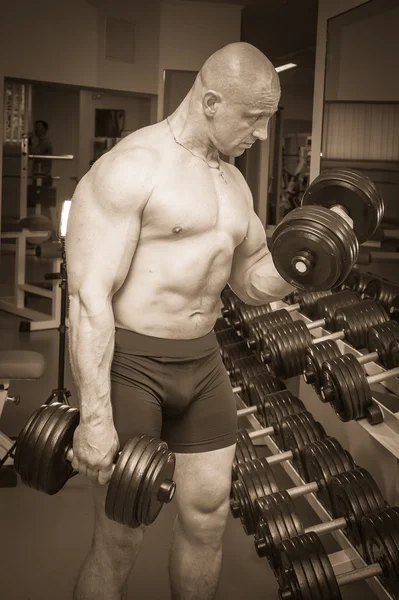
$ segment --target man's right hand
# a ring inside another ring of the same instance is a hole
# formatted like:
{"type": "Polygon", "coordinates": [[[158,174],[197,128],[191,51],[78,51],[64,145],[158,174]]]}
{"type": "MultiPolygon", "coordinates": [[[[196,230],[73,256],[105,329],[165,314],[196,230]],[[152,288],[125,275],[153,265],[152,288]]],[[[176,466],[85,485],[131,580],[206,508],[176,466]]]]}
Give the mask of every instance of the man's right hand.
{"type": "Polygon", "coordinates": [[[73,442],[73,456],[72,467],[77,471],[87,476],[93,481],[97,482],[102,485],[106,484],[111,479],[113,463],[114,458],[119,448],[119,440],[114,426],[112,421],[108,421],[95,424],[80,424],[75,431],[73,442]]]}

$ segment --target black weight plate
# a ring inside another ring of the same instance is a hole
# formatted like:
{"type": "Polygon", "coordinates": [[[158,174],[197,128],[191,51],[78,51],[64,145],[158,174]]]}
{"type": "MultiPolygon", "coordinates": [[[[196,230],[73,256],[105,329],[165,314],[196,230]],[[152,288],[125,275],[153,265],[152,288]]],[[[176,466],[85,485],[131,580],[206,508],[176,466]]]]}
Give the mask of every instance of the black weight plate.
{"type": "Polygon", "coordinates": [[[32,429],[35,425],[36,420],[37,420],[46,407],[46,405],[42,405],[31,415],[23,428],[19,434],[17,440],[17,444],[15,453],[14,464],[15,471],[22,477],[24,476],[24,472],[25,462],[27,455],[25,447],[25,442],[28,438],[32,429]]]}
{"type": "Polygon", "coordinates": [[[233,328],[230,327],[215,333],[219,345],[221,354],[224,347],[242,341],[233,328]]]}
{"type": "Polygon", "coordinates": [[[302,205],[320,205],[328,208],[337,204],[344,207],[352,219],[356,236],[360,244],[369,239],[373,234],[381,221],[383,213],[383,204],[380,196],[375,187],[370,180],[366,181],[361,174],[353,172],[347,169],[340,169],[334,171],[323,173],[316,178],[304,193],[302,200],[302,205]]]}
{"type": "Polygon", "coordinates": [[[105,504],[105,511],[106,515],[109,519],[117,521],[123,524],[123,502],[124,498],[121,494],[120,488],[124,486],[127,492],[126,479],[130,473],[130,468],[134,466],[141,454],[142,450],[146,445],[147,441],[147,436],[136,436],[127,442],[119,455],[113,471],[111,479],[108,485],[105,504]]]}
{"type": "Polygon", "coordinates": [[[368,283],[373,280],[378,279],[378,277],[373,274],[363,273],[355,269],[354,268],[342,285],[342,289],[348,289],[356,292],[362,295],[368,283]]]}
{"type": "Polygon", "coordinates": [[[240,341],[230,345],[223,347],[221,353],[222,359],[224,363],[227,370],[232,374],[234,369],[234,364],[236,360],[244,357],[252,355],[244,341],[240,341]]]}
{"type": "Polygon", "coordinates": [[[154,463],[149,470],[143,483],[142,498],[138,507],[141,524],[148,525],[154,522],[165,502],[159,498],[160,486],[166,482],[172,482],[175,469],[175,457],[173,453],[164,444],[158,451],[154,459],[154,463]]]}
{"type": "Polygon", "coordinates": [[[367,347],[370,352],[377,352],[379,356],[378,362],[387,369],[390,369],[395,367],[394,361],[392,359],[391,350],[390,346],[392,341],[399,341],[399,324],[395,321],[387,321],[389,322],[382,323],[370,328],[367,334],[367,347]]]}
{"type": "Polygon", "coordinates": [[[266,427],[280,422],[291,414],[293,414],[305,411],[305,407],[301,400],[297,399],[288,389],[283,391],[274,393],[264,398],[263,405],[263,409],[264,423],[266,427]]]}
{"type": "Polygon", "coordinates": [[[332,294],[331,290],[328,290],[316,292],[307,292],[299,289],[296,301],[300,306],[300,311],[310,319],[315,319],[315,313],[316,303],[318,299],[324,297],[328,296],[332,294]]]}
{"type": "Polygon", "coordinates": [[[250,361],[248,356],[248,360],[243,360],[235,365],[240,369],[241,373],[240,380],[241,378],[242,391],[242,395],[246,403],[249,404],[251,396],[251,385],[254,378],[265,373],[269,373],[268,367],[263,364],[259,361],[257,357],[254,357],[254,360],[250,361]]]}
{"type": "Polygon", "coordinates": [[[328,340],[316,343],[305,349],[305,365],[303,374],[306,383],[312,384],[317,394],[320,394],[321,382],[321,370],[324,362],[341,355],[339,348],[335,341],[331,340],[328,340]]]}
{"type": "Polygon", "coordinates": [[[242,483],[244,487],[246,497],[246,501],[241,510],[241,514],[240,518],[245,532],[248,535],[254,534],[256,527],[255,502],[257,498],[260,498],[272,492],[270,490],[276,491],[277,485],[275,489],[268,487],[269,482],[267,478],[271,471],[270,467],[264,460],[262,465],[260,459],[256,459],[251,463],[247,463],[238,465],[236,473],[238,478],[242,483]],[[263,472],[264,476],[262,477],[263,472]]]}
{"type": "Polygon", "coordinates": [[[348,455],[336,439],[332,438],[325,438],[327,439],[315,442],[305,447],[302,453],[302,458],[306,472],[308,482],[315,481],[318,485],[318,490],[317,494],[320,500],[327,510],[331,513],[331,500],[329,492],[329,483],[332,477],[340,473],[345,468],[354,465],[348,465],[348,455]]]}
{"type": "Polygon", "coordinates": [[[249,435],[246,430],[239,430],[237,435],[237,439],[235,455],[233,462],[232,473],[233,480],[236,478],[236,469],[239,464],[246,462],[250,462],[257,458],[257,454],[255,448],[249,435]]]}
{"type": "Polygon", "coordinates": [[[329,489],[332,507],[332,514],[334,518],[345,518],[347,523],[346,534],[352,543],[356,546],[358,551],[364,556],[364,552],[360,528],[360,524],[362,517],[371,511],[364,507],[364,503],[359,502],[359,497],[362,492],[361,488],[356,480],[357,476],[357,468],[352,472],[354,477],[348,477],[349,473],[341,473],[331,478],[329,485],[329,489]]]}
{"type": "Polygon", "coordinates": [[[278,379],[270,373],[264,372],[255,376],[248,387],[248,393],[250,405],[256,406],[260,409],[263,403],[263,399],[267,396],[276,392],[285,390],[286,387],[282,380],[278,379]]]}
{"type": "Polygon", "coordinates": [[[346,364],[342,355],[324,363],[322,369],[321,375],[322,385],[321,393],[324,400],[330,403],[338,417],[344,422],[352,420],[354,415],[354,409],[352,404],[353,382],[348,381],[346,364]],[[332,391],[331,398],[327,393],[327,387],[332,391]]]}
{"type": "Polygon", "coordinates": [[[359,295],[348,290],[344,290],[333,295],[318,299],[316,302],[315,311],[316,319],[325,319],[325,328],[332,331],[336,330],[335,323],[335,315],[338,309],[360,303],[361,299],[359,295]]]}
{"type": "Polygon", "coordinates": [[[346,363],[348,374],[348,378],[353,384],[352,404],[354,415],[354,421],[364,417],[367,408],[366,403],[366,399],[363,394],[362,377],[364,377],[364,372],[362,367],[354,355],[347,354],[346,363]]]}
{"type": "Polygon", "coordinates": [[[264,553],[263,554],[268,560],[271,567],[278,577],[278,554],[276,551],[279,544],[286,539],[291,539],[304,533],[303,525],[297,514],[294,503],[286,491],[270,494],[272,495],[256,500],[257,527],[257,539],[263,542],[264,553]]]}
{"type": "Polygon", "coordinates": [[[379,563],[382,569],[381,581],[395,599],[399,597],[399,549],[397,541],[399,537],[398,533],[399,525],[399,515],[396,509],[388,508],[378,513],[365,516],[362,520],[362,534],[365,541],[366,553],[366,559],[369,564],[379,563]]]}
{"type": "Polygon", "coordinates": [[[78,409],[63,404],[54,414],[53,419],[57,413],[59,417],[50,430],[50,421],[46,425],[47,441],[43,447],[43,451],[41,456],[38,476],[37,480],[41,491],[47,494],[52,495],[56,493],[62,488],[73,473],[71,462],[66,459],[66,451],[72,446],[74,433],[79,423],[80,416],[78,409]]]}
{"type": "MultiPolygon", "coordinates": [[[[140,496],[142,483],[146,473],[156,452],[157,440],[146,435],[146,444],[139,457],[136,452],[137,448],[134,453],[137,459],[133,468],[130,469],[129,478],[122,480],[123,488],[123,508],[121,514],[123,524],[133,528],[137,526],[136,523],[140,523],[137,510],[140,496]]],[[[121,483],[119,488],[121,491],[121,483]]]]}
{"type": "Polygon", "coordinates": [[[147,458],[143,454],[136,468],[134,477],[137,483],[136,488],[137,492],[136,493],[135,516],[140,523],[143,523],[148,511],[148,506],[151,500],[152,484],[152,480],[154,471],[157,467],[161,456],[163,452],[168,450],[168,447],[166,443],[158,439],[150,439],[147,449],[147,458]]]}
{"type": "Polygon", "coordinates": [[[304,288],[311,291],[321,291],[332,288],[343,276],[344,270],[341,242],[335,235],[335,230],[338,226],[340,217],[329,211],[316,207],[312,210],[301,208],[293,210],[276,228],[273,235],[271,245],[271,251],[274,263],[281,276],[289,283],[299,288],[304,288]],[[294,258],[302,255],[306,253],[312,257],[313,265],[307,272],[300,274],[293,265],[294,258]]]}
{"type": "Polygon", "coordinates": [[[258,373],[267,371],[267,369],[258,359],[255,355],[251,353],[250,355],[240,358],[236,359],[234,362],[234,366],[233,370],[234,374],[234,378],[236,382],[242,389],[242,394],[245,396],[246,389],[248,378],[246,374],[252,372],[254,368],[258,373]]]}
{"type": "Polygon", "coordinates": [[[56,402],[46,406],[37,416],[33,425],[30,429],[29,434],[25,436],[23,448],[22,472],[20,473],[22,482],[34,489],[38,489],[37,477],[43,444],[42,433],[46,426],[47,422],[51,419],[53,415],[60,407],[61,403],[56,402]]]}
{"type": "Polygon", "coordinates": [[[303,547],[300,538],[295,538],[286,540],[280,544],[277,549],[278,553],[278,569],[280,572],[279,579],[282,583],[280,585],[279,596],[280,600],[287,597],[291,600],[316,600],[314,585],[312,590],[307,574],[306,559],[306,555],[303,551],[303,547]],[[289,594],[283,592],[283,590],[287,590],[289,594]]]}

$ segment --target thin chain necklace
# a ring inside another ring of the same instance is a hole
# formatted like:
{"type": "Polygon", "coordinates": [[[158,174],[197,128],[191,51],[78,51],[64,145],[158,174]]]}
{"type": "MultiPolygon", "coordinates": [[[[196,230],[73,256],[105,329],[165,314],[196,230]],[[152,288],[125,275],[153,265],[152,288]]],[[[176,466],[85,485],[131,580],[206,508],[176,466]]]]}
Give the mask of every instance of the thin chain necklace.
{"type": "Polygon", "coordinates": [[[220,159],[218,161],[218,166],[214,167],[209,164],[206,159],[194,153],[187,147],[177,140],[174,133],[168,118],[166,118],[168,125],[174,139],[175,143],[179,145],[192,154],[193,156],[202,160],[206,163],[209,168],[213,169],[217,169],[219,172],[219,174],[225,183],[227,184],[227,181],[221,168],[220,159]]]}

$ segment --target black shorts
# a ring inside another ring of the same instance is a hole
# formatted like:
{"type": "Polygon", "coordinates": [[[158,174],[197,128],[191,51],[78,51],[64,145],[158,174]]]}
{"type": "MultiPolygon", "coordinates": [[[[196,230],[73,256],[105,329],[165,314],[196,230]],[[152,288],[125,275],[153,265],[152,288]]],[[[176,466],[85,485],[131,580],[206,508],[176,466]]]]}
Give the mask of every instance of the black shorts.
{"type": "Polygon", "coordinates": [[[220,356],[217,340],[213,331],[203,337],[191,340],[172,340],[148,336],[117,328],[115,338],[115,348],[111,371],[111,397],[115,427],[122,447],[132,436],[144,434],[158,437],[167,442],[170,449],[177,453],[195,453],[221,449],[235,444],[237,433],[237,408],[230,381],[220,356]]]}

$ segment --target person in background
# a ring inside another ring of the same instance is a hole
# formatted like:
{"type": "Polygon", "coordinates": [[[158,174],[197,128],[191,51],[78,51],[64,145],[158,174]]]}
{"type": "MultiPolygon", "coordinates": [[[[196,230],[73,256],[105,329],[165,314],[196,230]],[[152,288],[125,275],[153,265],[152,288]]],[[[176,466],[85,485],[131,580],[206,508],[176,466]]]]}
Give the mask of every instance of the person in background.
{"type": "MultiPolygon", "coordinates": [[[[29,154],[38,155],[53,155],[53,150],[52,143],[48,135],[49,124],[43,120],[37,120],[34,124],[34,135],[29,136],[29,154]]],[[[52,186],[52,162],[50,159],[36,158],[33,161],[33,167],[32,174],[35,179],[41,178],[41,185],[46,186],[52,186]]]]}

